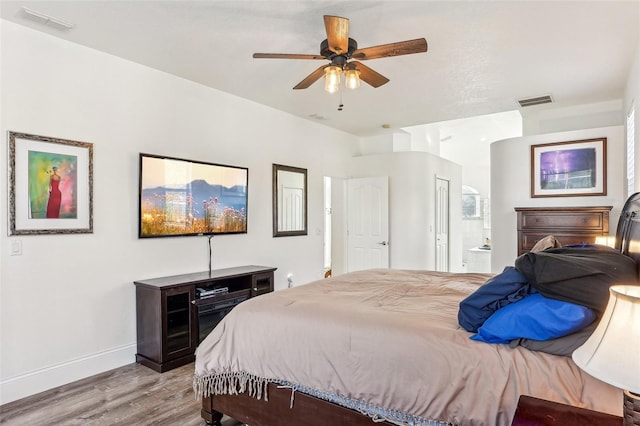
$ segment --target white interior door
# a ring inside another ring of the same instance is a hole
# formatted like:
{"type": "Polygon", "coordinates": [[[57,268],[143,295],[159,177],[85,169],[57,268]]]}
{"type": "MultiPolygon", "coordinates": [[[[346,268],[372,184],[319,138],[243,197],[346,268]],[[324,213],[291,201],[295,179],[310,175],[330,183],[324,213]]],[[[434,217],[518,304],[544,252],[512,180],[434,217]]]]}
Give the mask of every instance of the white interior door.
{"type": "Polygon", "coordinates": [[[436,177],[436,215],[435,219],[436,225],[436,236],[435,259],[436,271],[449,272],[449,249],[448,245],[449,229],[449,181],[440,177],[436,177]]]}
{"type": "Polygon", "coordinates": [[[375,268],[389,268],[388,184],[388,177],[374,177],[366,178],[349,179],[347,191],[348,228],[347,255],[347,271],[352,271],[375,268]]]}

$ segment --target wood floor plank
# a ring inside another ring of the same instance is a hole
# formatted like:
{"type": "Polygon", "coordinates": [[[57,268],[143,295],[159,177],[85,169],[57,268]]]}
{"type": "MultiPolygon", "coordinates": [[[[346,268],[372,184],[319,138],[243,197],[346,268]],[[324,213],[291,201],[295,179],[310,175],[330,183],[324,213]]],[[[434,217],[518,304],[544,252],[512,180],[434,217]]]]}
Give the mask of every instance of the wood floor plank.
{"type": "MultiPolygon", "coordinates": [[[[0,406],[0,424],[13,425],[107,426],[118,425],[200,426],[205,423],[200,416],[200,401],[196,400],[192,387],[193,363],[169,371],[162,374],[136,363],[103,373],[0,406]]],[[[226,417],[222,420],[224,426],[238,426],[242,424],[226,417]]]]}

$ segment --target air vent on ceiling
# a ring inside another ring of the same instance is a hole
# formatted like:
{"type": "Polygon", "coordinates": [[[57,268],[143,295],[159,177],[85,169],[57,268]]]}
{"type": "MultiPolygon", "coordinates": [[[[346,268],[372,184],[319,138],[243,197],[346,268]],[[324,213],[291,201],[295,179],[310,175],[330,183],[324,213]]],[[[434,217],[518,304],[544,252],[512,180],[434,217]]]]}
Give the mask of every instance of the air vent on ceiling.
{"type": "Polygon", "coordinates": [[[73,24],[37,11],[30,9],[26,7],[23,7],[24,17],[32,21],[63,31],[67,31],[73,28],[74,26],[73,24]]]}
{"type": "Polygon", "coordinates": [[[548,103],[552,103],[553,101],[552,97],[549,95],[545,95],[543,96],[535,97],[524,99],[517,100],[521,107],[526,107],[536,105],[544,104],[548,103]]]}
{"type": "Polygon", "coordinates": [[[318,120],[327,120],[327,117],[319,115],[320,114],[314,113],[312,114],[310,114],[309,117],[318,120]]]}

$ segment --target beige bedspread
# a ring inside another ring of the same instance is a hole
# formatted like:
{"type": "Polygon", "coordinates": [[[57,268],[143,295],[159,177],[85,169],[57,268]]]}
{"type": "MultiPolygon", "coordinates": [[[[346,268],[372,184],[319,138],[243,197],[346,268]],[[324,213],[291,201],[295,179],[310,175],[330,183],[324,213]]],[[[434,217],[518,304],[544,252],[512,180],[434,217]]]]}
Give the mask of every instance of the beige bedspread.
{"type": "Polygon", "coordinates": [[[493,345],[469,340],[470,334],[457,325],[458,302],[489,278],[485,274],[453,274],[422,271],[371,270],[351,273],[250,299],[235,307],[200,345],[196,353],[194,387],[199,394],[233,393],[247,387],[259,395],[267,381],[288,382],[353,401],[367,402],[383,409],[395,410],[425,419],[436,419],[460,425],[510,425],[519,395],[523,394],[620,415],[622,392],[583,373],[571,359],[504,345],[493,345]]]}

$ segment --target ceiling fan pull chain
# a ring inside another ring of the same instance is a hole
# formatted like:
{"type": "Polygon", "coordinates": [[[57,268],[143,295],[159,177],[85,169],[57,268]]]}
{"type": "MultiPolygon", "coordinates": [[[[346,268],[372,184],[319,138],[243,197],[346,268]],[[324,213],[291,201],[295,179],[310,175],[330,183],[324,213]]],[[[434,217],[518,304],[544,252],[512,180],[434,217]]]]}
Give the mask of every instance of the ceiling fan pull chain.
{"type": "Polygon", "coordinates": [[[341,89],[339,92],[340,92],[340,103],[338,109],[338,111],[342,111],[343,109],[343,107],[342,94],[343,93],[341,89]]]}

